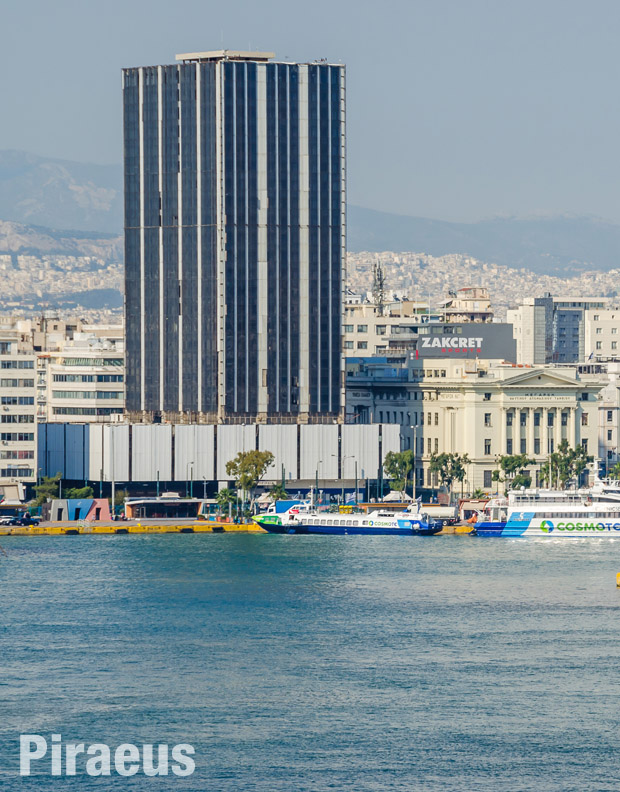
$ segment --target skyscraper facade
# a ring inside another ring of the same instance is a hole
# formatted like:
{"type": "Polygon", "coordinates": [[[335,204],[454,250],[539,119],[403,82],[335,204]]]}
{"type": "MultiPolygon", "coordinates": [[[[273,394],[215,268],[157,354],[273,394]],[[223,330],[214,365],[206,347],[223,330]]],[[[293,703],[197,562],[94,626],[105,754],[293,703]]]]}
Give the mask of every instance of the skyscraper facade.
{"type": "Polygon", "coordinates": [[[345,71],[343,65],[272,62],[273,54],[222,51],[179,55],[175,65],[124,69],[125,283],[127,350],[127,410],[132,420],[209,421],[241,420],[306,422],[333,420],[342,414],[344,380],[341,350],[341,314],[345,245],[345,71]]]}

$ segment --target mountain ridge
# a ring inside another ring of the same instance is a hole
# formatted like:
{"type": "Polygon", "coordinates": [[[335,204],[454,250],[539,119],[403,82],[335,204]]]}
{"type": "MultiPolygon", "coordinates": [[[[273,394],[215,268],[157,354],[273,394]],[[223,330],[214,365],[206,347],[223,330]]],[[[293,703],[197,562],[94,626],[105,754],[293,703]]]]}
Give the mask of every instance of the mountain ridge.
{"type": "MultiPolygon", "coordinates": [[[[396,214],[349,204],[347,226],[348,251],[353,253],[362,252],[405,251],[423,253],[436,257],[458,254],[519,269],[570,276],[593,270],[609,271],[620,263],[620,225],[600,218],[565,215],[487,218],[475,223],[464,223],[396,214]]],[[[123,220],[122,169],[120,165],[98,165],[47,158],[14,150],[0,150],[0,218],[28,226],[33,240],[39,235],[45,238],[43,252],[49,251],[54,238],[60,248],[72,247],[69,239],[85,241],[90,234],[100,241],[107,235],[121,237],[123,220]]]]}

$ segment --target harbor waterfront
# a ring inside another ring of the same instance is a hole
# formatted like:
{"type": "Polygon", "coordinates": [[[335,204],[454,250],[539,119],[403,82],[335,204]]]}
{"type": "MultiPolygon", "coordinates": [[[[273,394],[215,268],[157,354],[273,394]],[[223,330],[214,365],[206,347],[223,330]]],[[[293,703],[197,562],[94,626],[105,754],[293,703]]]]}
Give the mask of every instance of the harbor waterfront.
{"type": "Polygon", "coordinates": [[[614,584],[620,565],[620,539],[561,542],[552,537],[489,542],[443,538],[304,536],[209,534],[110,537],[94,535],[84,542],[53,536],[37,543],[18,535],[3,543],[0,571],[2,587],[2,718],[0,722],[0,788],[5,792],[109,789],[120,782],[79,775],[75,778],[51,778],[49,760],[34,762],[32,778],[18,778],[19,734],[61,734],[64,742],[120,744],[189,743],[195,747],[196,772],[188,778],[149,778],[139,773],[122,784],[135,792],[158,789],[282,792],[332,789],[422,791],[598,792],[617,789],[620,767],[617,745],[620,638],[620,594],[614,584]]]}

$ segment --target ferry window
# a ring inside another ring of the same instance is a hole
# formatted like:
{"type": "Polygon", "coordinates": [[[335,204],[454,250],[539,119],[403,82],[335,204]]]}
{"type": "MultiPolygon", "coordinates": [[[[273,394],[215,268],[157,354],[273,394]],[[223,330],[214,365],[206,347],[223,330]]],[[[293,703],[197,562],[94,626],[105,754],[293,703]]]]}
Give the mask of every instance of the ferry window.
{"type": "Polygon", "coordinates": [[[368,526],[368,522],[367,520],[363,520],[362,525],[364,526],[368,526]]]}
{"type": "Polygon", "coordinates": [[[584,413],[581,417],[581,425],[583,426],[587,426],[588,424],[588,414],[584,413]]]}
{"type": "Polygon", "coordinates": [[[326,521],[325,520],[321,520],[320,523],[320,525],[326,525],[326,521]]]}
{"type": "Polygon", "coordinates": [[[349,520],[347,520],[346,523],[347,526],[351,526],[353,525],[353,521],[349,520]]]}

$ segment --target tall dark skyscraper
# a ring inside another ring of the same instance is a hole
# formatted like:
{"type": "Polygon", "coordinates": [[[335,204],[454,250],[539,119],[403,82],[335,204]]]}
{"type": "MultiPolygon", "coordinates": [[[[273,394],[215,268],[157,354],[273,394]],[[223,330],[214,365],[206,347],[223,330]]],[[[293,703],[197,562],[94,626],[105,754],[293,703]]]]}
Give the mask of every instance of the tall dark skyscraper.
{"type": "Polygon", "coordinates": [[[132,420],[209,421],[241,420],[313,422],[339,417],[344,393],[341,347],[341,316],[345,245],[345,68],[321,62],[306,64],[272,62],[272,53],[222,51],[179,55],[175,65],[124,69],[125,281],[127,352],[127,410],[132,420]]]}

